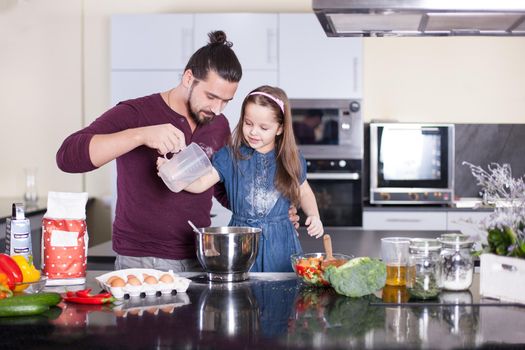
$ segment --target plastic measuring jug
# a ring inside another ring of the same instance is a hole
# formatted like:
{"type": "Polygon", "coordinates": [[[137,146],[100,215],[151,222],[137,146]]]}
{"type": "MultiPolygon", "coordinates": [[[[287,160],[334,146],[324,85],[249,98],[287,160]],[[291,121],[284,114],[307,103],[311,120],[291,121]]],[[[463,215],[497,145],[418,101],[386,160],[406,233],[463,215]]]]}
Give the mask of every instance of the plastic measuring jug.
{"type": "MultiPolygon", "coordinates": [[[[159,168],[159,172],[160,176],[168,188],[172,191],[177,193],[181,191],[195,180],[211,171],[212,167],[211,163],[206,154],[197,143],[192,143],[176,154],[159,168]]],[[[167,159],[166,154],[164,157],[167,159]]]]}

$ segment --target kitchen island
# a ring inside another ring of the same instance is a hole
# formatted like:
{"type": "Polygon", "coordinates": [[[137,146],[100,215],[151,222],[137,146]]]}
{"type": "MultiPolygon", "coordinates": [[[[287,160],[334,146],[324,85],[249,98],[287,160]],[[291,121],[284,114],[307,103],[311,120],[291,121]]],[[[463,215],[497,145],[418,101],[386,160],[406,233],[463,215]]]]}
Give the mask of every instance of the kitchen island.
{"type": "MultiPolygon", "coordinates": [[[[525,306],[516,304],[508,304],[479,297],[479,274],[475,275],[474,284],[468,292],[442,292],[437,300],[420,303],[406,300],[404,291],[398,289],[379,291],[375,295],[356,299],[338,295],[330,288],[313,288],[303,285],[292,273],[252,273],[249,280],[236,283],[209,283],[200,273],[183,273],[192,281],[186,293],[128,299],[110,306],[82,305],[62,303],[46,316],[23,318],[0,319],[1,348],[78,349],[289,349],[326,349],[423,348],[440,349],[463,348],[522,348],[525,344],[525,306]]],[[[100,291],[94,278],[104,272],[89,271],[86,285],[100,291]]],[[[63,290],[63,287],[49,287],[48,290],[63,290]]],[[[81,285],[68,289],[82,289],[87,286],[81,285]]]]}

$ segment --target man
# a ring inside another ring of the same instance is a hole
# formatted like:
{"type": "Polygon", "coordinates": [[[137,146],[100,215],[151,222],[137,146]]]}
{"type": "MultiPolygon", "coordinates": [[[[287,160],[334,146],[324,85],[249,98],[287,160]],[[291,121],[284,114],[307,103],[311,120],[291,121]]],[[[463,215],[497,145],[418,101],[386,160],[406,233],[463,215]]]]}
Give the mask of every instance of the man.
{"type": "MultiPolygon", "coordinates": [[[[209,156],[226,144],[230,134],[230,129],[226,118],[221,113],[228,102],[233,98],[242,75],[242,68],[223,31],[209,33],[210,42],[195,52],[189,60],[179,85],[165,92],[121,102],[109,110],[87,127],[69,136],[57,152],[57,164],[61,170],[74,173],[91,171],[113,160],[117,159],[117,201],[112,241],[117,257],[115,264],[116,269],[133,268],[153,268],[177,271],[203,270],[196,258],[194,234],[188,224],[189,219],[201,228],[209,225],[212,194],[224,205],[228,202],[222,184],[199,195],[185,192],[172,193],[157,175],[156,160],[159,154],[177,152],[191,142],[199,144],[209,156]]],[[[292,213],[292,221],[297,221],[298,217],[292,213]]]]}

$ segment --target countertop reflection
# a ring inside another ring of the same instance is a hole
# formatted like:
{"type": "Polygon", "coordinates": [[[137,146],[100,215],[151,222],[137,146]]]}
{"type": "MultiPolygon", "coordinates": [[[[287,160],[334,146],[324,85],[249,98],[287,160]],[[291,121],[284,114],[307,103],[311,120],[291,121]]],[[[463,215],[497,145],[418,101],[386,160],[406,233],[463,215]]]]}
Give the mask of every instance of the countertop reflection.
{"type": "MultiPolygon", "coordinates": [[[[63,304],[49,315],[29,318],[1,319],[2,345],[8,348],[59,348],[92,349],[119,348],[248,349],[320,349],[429,348],[433,349],[468,348],[503,348],[525,344],[525,334],[521,326],[525,321],[525,307],[480,299],[476,287],[464,292],[444,292],[433,302],[412,304],[405,299],[404,290],[388,290],[361,298],[348,298],[337,294],[331,288],[312,288],[301,284],[293,274],[253,273],[248,281],[233,283],[208,283],[202,275],[184,274],[193,280],[187,293],[124,300],[112,307],[63,304]]],[[[88,286],[96,288],[93,278],[102,273],[97,271],[88,274],[88,286]]]]}

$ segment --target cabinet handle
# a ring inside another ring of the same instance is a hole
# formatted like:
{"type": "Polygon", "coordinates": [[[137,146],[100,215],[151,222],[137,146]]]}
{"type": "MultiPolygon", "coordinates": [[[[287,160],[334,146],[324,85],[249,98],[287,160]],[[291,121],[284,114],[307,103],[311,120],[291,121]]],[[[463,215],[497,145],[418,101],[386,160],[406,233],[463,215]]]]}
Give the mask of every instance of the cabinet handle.
{"type": "Polygon", "coordinates": [[[519,269],[515,266],[506,264],[503,264],[501,265],[503,269],[509,271],[513,271],[513,272],[518,270],[519,269]]]}
{"type": "Polygon", "coordinates": [[[353,89],[354,93],[357,93],[358,89],[358,59],[359,58],[355,57],[353,59],[353,89]]]}
{"type": "Polygon", "coordinates": [[[182,64],[183,64],[189,60],[190,54],[193,50],[192,29],[188,28],[183,28],[182,31],[182,37],[181,60],[182,64]]]}
{"type": "Polygon", "coordinates": [[[360,178],[360,174],[358,173],[307,173],[307,179],[318,180],[359,180],[360,178]]]}
{"type": "Polygon", "coordinates": [[[275,41],[276,37],[275,32],[273,29],[269,28],[267,30],[267,63],[269,64],[273,64],[275,59],[275,54],[273,49],[275,45],[275,41]]]}
{"type": "Polygon", "coordinates": [[[406,219],[392,218],[390,219],[386,219],[387,222],[411,222],[409,223],[421,222],[421,220],[419,219],[406,219]]]}

